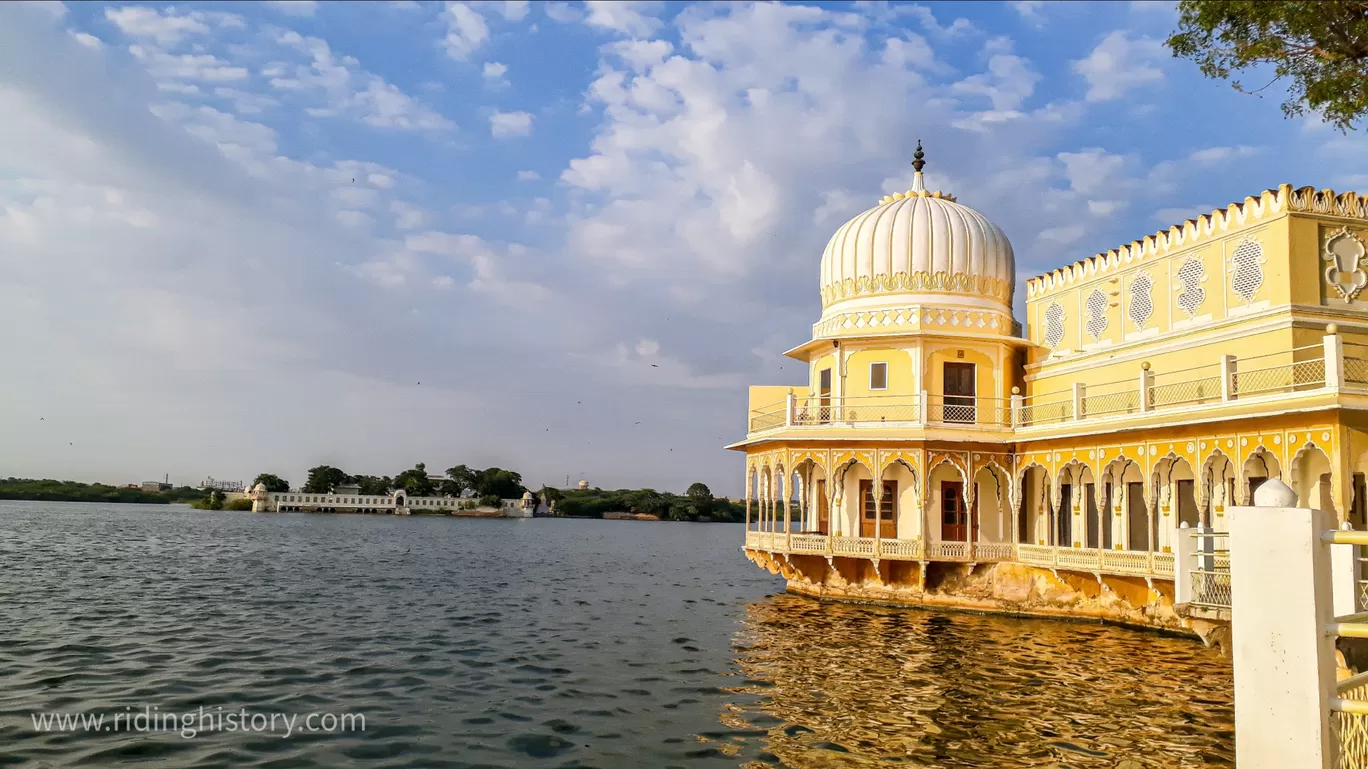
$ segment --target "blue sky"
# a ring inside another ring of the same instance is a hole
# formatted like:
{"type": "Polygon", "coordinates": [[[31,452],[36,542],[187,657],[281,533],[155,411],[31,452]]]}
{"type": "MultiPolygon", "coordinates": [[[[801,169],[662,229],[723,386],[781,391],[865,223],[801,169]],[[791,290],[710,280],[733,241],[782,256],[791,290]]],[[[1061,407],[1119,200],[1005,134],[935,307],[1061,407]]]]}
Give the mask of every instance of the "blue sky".
{"type": "Polygon", "coordinates": [[[817,266],[829,233],[887,193],[908,187],[913,144],[925,142],[929,181],[997,221],[1013,241],[1022,278],[1121,244],[1280,183],[1368,189],[1368,146],[1310,119],[1284,120],[1276,87],[1261,98],[1236,93],[1161,47],[1177,18],[1172,3],[687,4],[639,3],[232,3],[186,4],[12,3],[0,5],[0,289],[0,344],[10,365],[0,381],[0,474],[103,480],[242,478],[272,470],[298,483],[309,466],[325,461],[355,472],[392,474],[414,463],[513,466],[533,485],[573,481],[679,490],[700,479],[720,493],[740,493],[741,461],[719,447],[744,432],[745,385],[801,382],[801,371],[779,352],[805,340],[818,313],[817,266]]]}

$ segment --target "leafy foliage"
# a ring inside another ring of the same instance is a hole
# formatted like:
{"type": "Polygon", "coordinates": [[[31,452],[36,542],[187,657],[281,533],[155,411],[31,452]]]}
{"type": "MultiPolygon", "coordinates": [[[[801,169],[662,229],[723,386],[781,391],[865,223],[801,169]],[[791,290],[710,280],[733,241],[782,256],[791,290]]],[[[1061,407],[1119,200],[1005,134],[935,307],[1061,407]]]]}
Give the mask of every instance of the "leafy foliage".
{"type": "Polygon", "coordinates": [[[395,488],[394,480],[387,476],[360,475],[354,477],[353,482],[357,484],[359,494],[364,495],[380,496],[387,495],[395,488]]]}
{"type": "Polygon", "coordinates": [[[67,481],[12,478],[0,479],[0,499],[121,503],[166,504],[176,502],[188,502],[204,497],[203,491],[189,487],[180,487],[165,491],[151,492],[135,488],[117,487],[104,484],[89,484],[67,481]]]}
{"type": "Polygon", "coordinates": [[[276,475],[269,473],[262,473],[255,478],[251,485],[252,488],[259,484],[263,484],[268,492],[285,492],[289,491],[289,482],[276,475]]]}
{"type": "Polygon", "coordinates": [[[623,490],[579,489],[565,490],[557,503],[557,510],[567,516],[599,518],[609,512],[632,512],[656,515],[663,519],[683,521],[739,521],[744,519],[744,506],[725,499],[715,499],[705,485],[696,482],[683,496],[651,489],[623,490]]]}
{"type": "Polygon", "coordinates": [[[394,487],[404,489],[409,495],[422,497],[433,496],[436,490],[436,485],[429,477],[424,463],[418,463],[411,469],[405,470],[394,477],[394,487]]]}
{"type": "MultiPolygon", "coordinates": [[[[1185,0],[1180,3],[1179,28],[1166,42],[1176,56],[1193,60],[1207,77],[1229,79],[1233,73],[1264,65],[1273,67],[1274,81],[1285,80],[1288,94],[1281,108],[1289,118],[1314,111],[1345,132],[1368,113],[1368,2],[1345,0],[1310,2],[1288,2],[1280,0],[1185,0]]],[[[1240,81],[1232,81],[1235,89],[1248,93],[1240,81]]]]}
{"type": "Polygon", "coordinates": [[[479,497],[478,502],[479,506],[484,507],[493,507],[498,508],[502,506],[502,497],[494,494],[487,494],[479,497]]]}
{"type": "Polygon", "coordinates": [[[352,478],[338,468],[325,465],[320,465],[309,470],[307,480],[301,492],[312,494],[323,494],[333,491],[337,485],[350,482],[352,478]]]}

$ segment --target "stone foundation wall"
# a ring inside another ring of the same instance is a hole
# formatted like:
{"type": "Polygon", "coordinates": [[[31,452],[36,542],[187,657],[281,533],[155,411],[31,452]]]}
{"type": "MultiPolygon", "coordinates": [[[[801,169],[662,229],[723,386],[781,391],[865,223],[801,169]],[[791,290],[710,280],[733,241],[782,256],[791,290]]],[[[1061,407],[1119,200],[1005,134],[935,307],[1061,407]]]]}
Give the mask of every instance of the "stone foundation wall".
{"type": "Polygon", "coordinates": [[[788,591],[823,599],[888,603],[1048,617],[1097,620],[1187,634],[1207,640],[1211,629],[1197,625],[1174,610],[1173,581],[1153,581],[1151,586],[1144,578],[1109,576],[1061,570],[1057,571],[1014,563],[969,564],[937,562],[922,563],[882,560],[877,571],[871,560],[851,558],[802,555],[785,556],[747,550],[747,556],[758,565],[788,580],[788,591]]]}

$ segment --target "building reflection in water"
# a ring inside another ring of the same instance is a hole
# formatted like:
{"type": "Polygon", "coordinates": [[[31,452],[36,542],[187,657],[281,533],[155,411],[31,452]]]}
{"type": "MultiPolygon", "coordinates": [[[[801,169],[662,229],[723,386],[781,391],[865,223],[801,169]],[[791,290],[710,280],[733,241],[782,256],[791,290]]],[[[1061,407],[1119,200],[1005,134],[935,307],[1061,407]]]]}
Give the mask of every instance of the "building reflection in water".
{"type": "Polygon", "coordinates": [[[1018,767],[1196,768],[1234,765],[1230,662],[1196,641],[1102,625],[824,603],[781,594],[751,604],[734,644],[744,683],[736,687],[722,722],[732,730],[726,748],[749,768],[775,765],[803,769],[889,765],[1007,769],[1018,767]]]}

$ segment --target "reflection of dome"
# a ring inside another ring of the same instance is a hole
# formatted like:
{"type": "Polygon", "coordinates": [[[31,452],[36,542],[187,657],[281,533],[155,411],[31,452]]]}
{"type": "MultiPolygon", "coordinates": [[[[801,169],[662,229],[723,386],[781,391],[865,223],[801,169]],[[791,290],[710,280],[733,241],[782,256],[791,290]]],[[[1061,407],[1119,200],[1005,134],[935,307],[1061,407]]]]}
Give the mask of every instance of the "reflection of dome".
{"type": "Polygon", "coordinates": [[[1010,310],[1016,271],[1012,247],[1000,228],[980,213],[956,202],[953,196],[925,190],[921,169],[923,163],[919,144],[912,189],[883,198],[878,205],[852,218],[833,234],[822,257],[820,280],[825,319],[834,314],[920,305],[959,309],[1010,310]]]}

